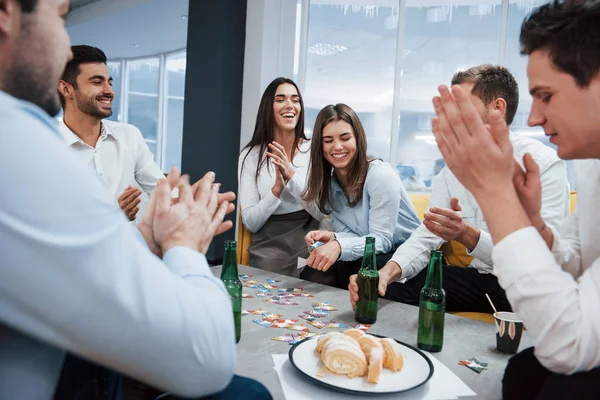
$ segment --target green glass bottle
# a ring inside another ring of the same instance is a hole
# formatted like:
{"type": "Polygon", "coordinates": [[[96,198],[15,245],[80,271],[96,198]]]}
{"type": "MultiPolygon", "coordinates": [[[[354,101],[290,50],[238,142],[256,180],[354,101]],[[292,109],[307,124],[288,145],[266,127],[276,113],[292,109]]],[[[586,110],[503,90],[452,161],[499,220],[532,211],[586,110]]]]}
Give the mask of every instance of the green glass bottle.
{"type": "Polygon", "coordinates": [[[356,321],[362,324],[372,324],[376,322],[378,309],[377,305],[378,301],[378,296],[379,276],[376,261],[375,238],[366,236],[366,240],[362,264],[357,276],[358,291],[359,299],[356,304],[355,313],[355,317],[356,321]]]}
{"type": "Polygon", "coordinates": [[[432,251],[425,284],[420,293],[418,330],[417,345],[420,349],[432,352],[438,352],[442,350],[444,332],[446,296],[442,284],[442,252],[435,250],[432,251]]]}
{"type": "Polygon", "coordinates": [[[241,334],[241,321],[242,299],[242,285],[239,279],[238,273],[237,254],[237,242],[232,240],[227,240],[225,243],[225,247],[224,258],[221,273],[221,278],[231,298],[233,311],[236,337],[236,343],[240,342],[241,334]]]}

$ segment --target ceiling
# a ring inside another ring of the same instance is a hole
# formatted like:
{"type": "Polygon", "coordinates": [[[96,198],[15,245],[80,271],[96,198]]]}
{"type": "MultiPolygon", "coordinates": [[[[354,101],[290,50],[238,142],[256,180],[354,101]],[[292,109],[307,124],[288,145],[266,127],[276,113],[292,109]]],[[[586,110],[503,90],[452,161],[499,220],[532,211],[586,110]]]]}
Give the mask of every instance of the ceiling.
{"type": "Polygon", "coordinates": [[[187,17],[189,0],[72,0],[72,10],[67,19],[67,27],[72,44],[86,44],[101,48],[107,55],[108,59],[127,58],[135,58],[169,52],[185,48],[187,43],[187,17]]]}

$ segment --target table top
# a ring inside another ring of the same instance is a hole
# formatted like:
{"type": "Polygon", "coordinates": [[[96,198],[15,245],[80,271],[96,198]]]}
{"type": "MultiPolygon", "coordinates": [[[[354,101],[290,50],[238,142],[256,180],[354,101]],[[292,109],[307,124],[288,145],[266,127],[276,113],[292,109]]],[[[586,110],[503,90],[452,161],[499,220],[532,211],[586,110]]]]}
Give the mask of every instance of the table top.
{"type": "MultiPolygon", "coordinates": [[[[510,355],[496,351],[496,325],[446,314],[445,322],[444,343],[442,351],[432,354],[477,393],[476,399],[501,399],[501,383],[504,370],[510,355]],[[488,369],[479,374],[464,366],[458,364],[458,360],[465,360],[473,357],[488,364],[488,369]]],[[[311,309],[311,304],[318,301],[328,302],[338,309],[322,319],[349,324],[356,324],[347,291],[246,266],[239,265],[238,274],[254,275],[250,279],[266,284],[266,279],[274,279],[281,282],[274,284],[280,288],[302,288],[304,292],[311,293],[315,298],[297,297],[293,299],[298,306],[277,305],[265,302],[254,294],[258,289],[244,287],[243,292],[254,296],[243,300],[242,309],[251,310],[261,308],[269,312],[282,314],[284,319],[299,319],[299,323],[307,323],[297,316],[311,309]]],[[[247,315],[242,317],[242,330],[241,341],[237,344],[238,362],[236,373],[258,380],[267,387],[276,400],[285,399],[278,377],[274,369],[272,354],[280,354],[287,353],[291,346],[287,343],[270,339],[280,335],[298,332],[280,328],[265,328],[251,321],[263,317],[256,315],[247,315]]],[[[418,316],[418,308],[413,306],[380,299],[377,321],[367,332],[391,337],[416,347],[418,316]]],[[[532,341],[524,331],[519,350],[532,346],[532,341]]],[[[326,333],[334,329],[319,329],[307,324],[311,332],[326,333]]],[[[219,277],[221,266],[211,267],[214,274],[219,277]]]]}

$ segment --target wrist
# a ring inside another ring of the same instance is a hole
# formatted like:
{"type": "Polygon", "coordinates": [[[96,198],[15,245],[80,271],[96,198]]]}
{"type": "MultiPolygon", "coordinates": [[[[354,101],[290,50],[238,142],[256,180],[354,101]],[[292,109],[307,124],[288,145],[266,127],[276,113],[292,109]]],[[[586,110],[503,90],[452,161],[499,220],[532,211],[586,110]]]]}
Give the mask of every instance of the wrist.
{"type": "Polygon", "coordinates": [[[464,245],[470,253],[476,247],[479,241],[480,235],[480,230],[470,224],[464,223],[465,227],[462,233],[458,239],[457,237],[457,241],[464,245]]]}
{"type": "Polygon", "coordinates": [[[530,217],[530,220],[533,226],[540,232],[541,232],[546,229],[546,225],[542,217],[541,218],[541,214],[537,213],[536,215],[530,217]]]}
{"type": "Polygon", "coordinates": [[[170,250],[176,247],[184,247],[189,248],[195,251],[202,252],[200,253],[205,254],[206,250],[202,251],[198,246],[198,245],[188,240],[168,240],[158,244],[159,245],[163,255],[167,253],[170,250]]]}
{"type": "Polygon", "coordinates": [[[276,187],[278,186],[273,186],[272,188],[272,192],[275,197],[280,198],[281,192],[282,192],[282,188],[276,187]]]}
{"type": "Polygon", "coordinates": [[[402,269],[398,263],[394,261],[390,260],[386,264],[380,271],[380,275],[383,274],[387,276],[387,280],[388,284],[402,278],[402,269]]]}

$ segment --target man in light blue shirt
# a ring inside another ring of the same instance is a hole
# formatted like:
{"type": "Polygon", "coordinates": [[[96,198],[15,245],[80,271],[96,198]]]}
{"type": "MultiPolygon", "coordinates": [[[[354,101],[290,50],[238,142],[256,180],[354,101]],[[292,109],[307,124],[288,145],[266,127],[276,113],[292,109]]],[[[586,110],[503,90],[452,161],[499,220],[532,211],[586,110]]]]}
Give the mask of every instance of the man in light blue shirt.
{"type": "Polygon", "coordinates": [[[72,168],[78,162],[64,145],[51,118],[60,108],[55,86],[70,55],[69,41],[63,22],[70,7],[69,0],[0,0],[0,167],[4,172],[0,177],[0,327],[0,399],[48,399],[52,397],[65,353],[69,351],[139,380],[182,396],[204,396],[222,391],[231,381],[236,361],[234,331],[230,299],[222,283],[212,275],[204,256],[213,235],[231,227],[221,222],[234,196],[218,197],[218,185],[214,185],[214,174],[208,173],[193,190],[185,176],[178,180],[179,200],[171,205],[170,187],[166,180],[159,181],[146,215],[137,228],[132,227],[95,175],[88,170],[72,168]]]}

